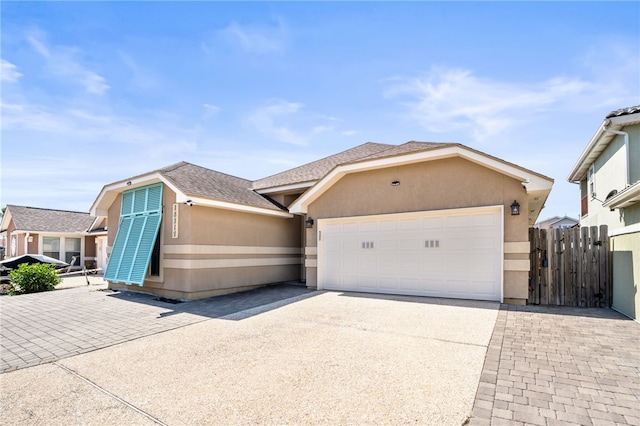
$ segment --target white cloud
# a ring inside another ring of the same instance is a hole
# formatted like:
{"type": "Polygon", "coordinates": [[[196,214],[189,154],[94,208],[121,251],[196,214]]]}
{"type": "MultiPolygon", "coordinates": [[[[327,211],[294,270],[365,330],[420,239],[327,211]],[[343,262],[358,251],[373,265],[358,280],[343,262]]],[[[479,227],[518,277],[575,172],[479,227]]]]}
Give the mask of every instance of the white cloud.
{"type": "Polygon", "coordinates": [[[44,34],[39,31],[33,31],[27,36],[27,40],[34,50],[46,61],[47,67],[53,76],[64,79],[64,81],[79,85],[86,91],[91,94],[100,95],[104,94],[110,87],[102,76],[83,65],[80,57],[82,53],[76,48],[58,45],[47,45],[44,34]]]}
{"type": "Polygon", "coordinates": [[[304,111],[303,104],[279,99],[272,100],[266,105],[257,109],[249,116],[248,120],[258,131],[279,141],[294,145],[307,145],[311,139],[320,134],[333,130],[333,127],[326,124],[327,123],[317,124],[318,120],[327,121],[327,119],[322,116],[304,111]]]}
{"type": "Polygon", "coordinates": [[[214,105],[206,103],[204,103],[203,106],[205,109],[206,115],[209,116],[217,115],[221,110],[221,107],[214,105]]]}
{"type": "MultiPolygon", "coordinates": [[[[288,33],[281,19],[277,20],[275,25],[269,26],[242,25],[233,20],[227,27],[219,31],[219,35],[230,43],[239,47],[245,51],[255,53],[279,53],[284,51],[286,47],[288,37],[288,33]]],[[[205,45],[205,51],[208,51],[205,45]]]]}
{"type": "Polygon", "coordinates": [[[352,136],[358,133],[357,131],[353,130],[346,130],[341,132],[341,134],[345,136],[352,136]]]}
{"type": "Polygon", "coordinates": [[[0,71],[1,81],[9,83],[14,83],[23,75],[17,70],[17,66],[3,59],[1,61],[1,69],[0,71]]]}
{"type": "Polygon", "coordinates": [[[136,90],[149,91],[158,88],[159,84],[159,78],[156,73],[141,65],[130,55],[122,51],[118,51],[118,55],[125,66],[129,71],[128,76],[132,87],[136,90]]]}
{"type": "Polygon", "coordinates": [[[533,84],[509,82],[477,77],[470,70],[443,68],[433,68],[424,78],[398,78],[386,92],[386,96],[393,98],[402,98],[411,116],[427,129],[434,132],[467,131],[478,140],[501,132],[519,123],[525,117],[535,112],[557,106],[590,88],[590,83],[578,78],[568,78],[560,77],[533,84]]]}

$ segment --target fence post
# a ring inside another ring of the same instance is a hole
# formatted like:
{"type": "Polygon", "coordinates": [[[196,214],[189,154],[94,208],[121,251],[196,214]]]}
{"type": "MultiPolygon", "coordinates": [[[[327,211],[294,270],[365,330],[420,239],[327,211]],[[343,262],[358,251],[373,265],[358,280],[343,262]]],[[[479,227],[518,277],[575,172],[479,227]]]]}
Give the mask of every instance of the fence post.
{"type": "Polygon", "coordinates": [[[608,269],[609,271],[609,246],[608,229],[607,225],[600,225],[600,238],[601,244],[599,248],[600,283],[599,288],[602,296],[600,299],[600,307],[610,307],[609,297],[610,297],[609,285],[610,283],[608,269]]]}
{"type": "Polygon", "coordinates": [[[580,228],[581,239],[580,256],[580,269],[581,279],[579,283],[580,287],[580,306],[587,306],[587,289],[591,287],[589,271],[589,257],[587,256],[589,248],[589,228],[585,226],[586,227],[580,228]]]}

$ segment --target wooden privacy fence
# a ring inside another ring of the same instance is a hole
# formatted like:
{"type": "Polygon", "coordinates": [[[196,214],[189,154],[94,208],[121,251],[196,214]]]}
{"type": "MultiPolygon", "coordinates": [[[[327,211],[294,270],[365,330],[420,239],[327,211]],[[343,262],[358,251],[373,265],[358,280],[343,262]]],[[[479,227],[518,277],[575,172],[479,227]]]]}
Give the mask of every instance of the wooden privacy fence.
{"type": "Polygon", "coordinates": [[[589,227],[558,229],[548,231],[543,229],[529,228],[530,245],[529,304],[572,306],[595,307],[610,307],[611,288],[607,225],[589,227]]]}

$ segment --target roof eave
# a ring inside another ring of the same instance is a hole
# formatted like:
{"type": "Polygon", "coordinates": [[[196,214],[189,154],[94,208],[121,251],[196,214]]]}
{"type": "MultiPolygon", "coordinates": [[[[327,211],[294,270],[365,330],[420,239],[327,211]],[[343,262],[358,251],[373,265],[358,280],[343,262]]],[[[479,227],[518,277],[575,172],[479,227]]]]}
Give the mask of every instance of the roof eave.
{"type": "Polygon", "coordinates": [[[201,206],[236,211],[240,212],[265,215],[288,218],[295,216],[291,213],[277,209],[271,209],[243,204],[236,203],[201,197],[184,195],[188,198],[180,200],[176,199],[176,203],[185,203],[188,201],[190,206],[201,206]]]}
{"type": "Polygon", "coordinates": [[[640,180],[604,202],[603,207],[612,209],[621,208],[625,208],[640,202],[640,180]]]}
{"type": "Polygon", "coordinates": [[[614,130],[619,130],[629,125],[640,123],[640,113],[635,113],[616,117],[608,118],[603,121],[587,146],[582,153],[572,169],[567,179],[569,182],[578,183],[585,177],[590,165],[594,162],[609,144],[616,136],[616,134],[605,132],[605,127],[614,130]]]}
{"type": "Polygon", "coordinates": [[[179,192],[175,186],[166,179],[158,172],[155,172],[138,176],[133,178],[125,179],[104,186],[96,199],[90,208],[90,215],[97,217],[104,217],[108,216],[108,210],[119,194],[123,191],[161,182],[166,184],[171,187],[174,191],[179,192]]]}
{"type": "Polygon", "coordinates": [[[293,193],[297,192],[304,191],[313,186],[318,180],[314,180],[312,181],[307,181],[298,183],[268,187],[261,188],[259,189],[255,189],[255,192],[259,194],[263,194],[288,193],[293,193]]]}

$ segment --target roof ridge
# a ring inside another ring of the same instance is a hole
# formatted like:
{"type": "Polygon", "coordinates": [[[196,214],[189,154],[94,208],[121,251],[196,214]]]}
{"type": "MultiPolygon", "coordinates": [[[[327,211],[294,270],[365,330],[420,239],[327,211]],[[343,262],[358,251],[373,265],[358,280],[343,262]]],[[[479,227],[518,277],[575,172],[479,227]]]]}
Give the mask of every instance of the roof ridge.
{"type": "Polygon", "coordinates": [[[195,164],[185,161],[179,162],[166,167],[158,170],[160,173],[166,172],[170,172],[182,167],[189,165],[200,169],[226,176],[247,182],[250,184],[252,181],[238,176],[223,172],[203,166],[195,164]]]}
{"type": "Polygon", "coordinates": [[[60,209],[46,208],[41,207],[25,206],[11,204],[7,204],[5,208],[14,207],[23,208],[36,210],[53,211],[67,213],[73,213],[90,215],[90,213],[86,212],[67,210],[60,209]]]}
{"type": "MultiPolygon", "coordinates": [[[[326,156],[301,165],[255,180],[251,181],[252,187],[255,190],[259,183],[275,177],[284,175],[307,169],[311,169],[315,165],[320,165],[326,162],[332,158],[335,158],[350,152],[354,152],[358,150],[366,149],[366,147],[379,146],[384,146],[385,149],[392,148],[394,145],[378,143],[369,141],[351,148],[332,154],[326,156]]],[[[343,164],[353,161],[351,160],[346,160],[344,161],[340,161],[336,164],[343,164]]],[[[368,155],[358,156],[358,158],[363,158],[368,155]]],[[[316,180],[314,179],[308,179],[305,181],[312,180],[316,180]]],[[[304,182],[303,180],[298,182],[304,182]]]]}

